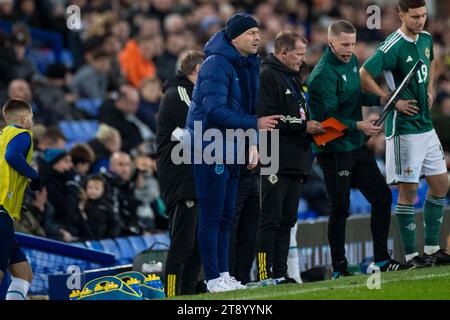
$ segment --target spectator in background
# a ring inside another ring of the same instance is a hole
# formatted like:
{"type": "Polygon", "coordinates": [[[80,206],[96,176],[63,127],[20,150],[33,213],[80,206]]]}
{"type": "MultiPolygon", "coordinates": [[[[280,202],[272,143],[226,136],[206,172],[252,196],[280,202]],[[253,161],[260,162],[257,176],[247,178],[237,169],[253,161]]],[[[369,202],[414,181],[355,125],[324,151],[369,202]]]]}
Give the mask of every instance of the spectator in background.
{"type": "Polygon", "coordinates": [[[95,156],[95,162],[91,165],[91,173],[98,173],[102,167],[107,168],[109,167],[109,160],[112,154],[121,150],[122,142],[120,132],[116,129],[108,125],[104,124],[100,124],[99,128],[94,139],[88,142],[89,146],[91,147],[94,152],[95,156]]]}
{"type": "Polygon", "coordinates": [[[41,23],[39,15],[36,9],[36,5],[35,0],[16,0],[15,2],[14,11],[15,21],[20,21],[30,26],[39,27],[41,23]]]}
{"type": "Polygon", "coordinates": [[[33,100],[32,91],[28,82],[22,79],[15,79],[10,82],[8,87],[7,94],[9,98],[19,98],[28,102],[32,105],[34,116],[34,123],[44,123],[44,115],[40,112],[39,107],[33,100]]]}
{"type": "Polygon", "coordinates": [[[14,6],[13,8],[14,2],[14,0],[1,0],[0,3],[0,19],[2,20],[13,21],[14,17],[14,11],[13,13],[14,6]]]}
{"type": "Polygon", "coordinates": [[[8,87],[8,91],[7,91],[9,99],[10,98],[19,98],[26,101],[30,103],[32,102],[32,92],[28,82],[22,79],[16,79],[12,81],[11,81],[8,87]]]}
{"type": "Polygon", "coordinates": [[[70,85],[74,93],[76,93],[79,98],[85,98],[89,99],[100,98],[102,99],[106,97],[108,90],[108,77],[111,67],[111,58],[108,52],[107,52],[102,49],[98,49],[92,53],[92,58],[88,60],[87,64],[80,68],[74,76],[72,83],[70,85]]]}
{"type": "Polygon", "coordinates": [[[166,208],[164,203],[161,198],[159,184],[157,178],[155,177],[156,169],[156,163],[154,160],[147,156],[140,155],[134,159],[136,170],[136,187],[134,193],[134,197],[137,202],[137,215],[139,220],[139,224],[142,228],[143,231],[150,232],[156,229],[167,229],[166,208]],[[162,221],[156,217],[164,217],[164,223],[157,223],[157,221],[162,221]]]}
{"type": "Polygon", "coordinates": [[[40,191],[26,193],[25,201],[30,212],[33,216],[40,224],[43,228],[47,238],[49,238],[66,242],[72,242],[74,239],[71,233],[62,227],[63,226],[55,221],[55,210],[51,203],[48,200],[48,194],[47,190],[44,186],[40,191]]]}
{"type": "Polygon", "coordinates": [[[11,70],[14,78],[18,78],[26,80],[27,82],[31,82],[33,80],[38,76],[38,72],[36,67],[31,60],[27,58],[26,53],[27,48],[31,42],[31,38],[27,29],[27,27],[22,24],[16,24],[12,26],[12,30],[10,38],[10,43],[14,53],[15,59],[11,66],[11,70]]]}
{"type": "Polygon", "coordinates": [[[37,149],[41,151],[43,151],[47,149],[65,149],[66,139],[60,128],[57,126],[48,126],[45,131],[40,137],[37,144],[37,149]]]}
{"type": "Polygon", "coordinates": [[[132,164],[130,156],[126,153],[122,152],[116,152],[111,155],[109,166],[107,170],[102,170],[101,175],[107,184],[106,196],[108,200],[112,205],[112,211],[115,215],[116,219],[120,220],[121,232],[122,236],[141,234],[142,231],[138,224],[138,218],[136,212],[136,202],[134,198],[135,183],[133,177],[132,164]]]}
{"type": "Polygon", "coordinates": [[[52,64],[47,67],[45,76],[33,86],[34,98],[38,107],[38,112],[45,125],[54,125],[63,120],[69,120],[83,117],[81,113],[70,104],[75,100],[69,89],[68,90],[66,79],[70,77],[69,70],[62,64],[52,64]]]}
{"type": "Polygon", "coordinates": [[[86,144],[76,144],[72,146],[72,147],[69,153],[72,159],[74,175],[73,180],[80,185],[84,185],[84,182],[92,164],[94,163],[95,159],[95,154],[93,150],[90,145],[86,144]]]}
{"type": "Polygon", "coordinates": [[[94,239],[114,238],[120,236],[120,220],[118,220],[118,216],[113,213],[111,206],[108,202],[105,194],[106,190],[105,181],[99,176],[91,176],[87,178],[85,189],[86,199],[80,203],[80,211],[85,214],[88,227],[92,234],[94,239]]]}
{"type": "Polygon", "coordinates": [[[148,35],[150,36],[140,37],[137,40],[133,39],[129,40],[119,56],[119,59],[122,70],[127,79],[134,87],[138,88],[143,80],[148,77],[155,77],[157,69],[153,60],[156,54],[154,45],[155,35],[148,35]]]}
{"type": "Polygon", "coordinates": [[[140,89],[140,96],[139,107],[136,116],[150,128],[153,132],[157,132],[157,118],[159,110],[159,106],[162,94],[161,81],[156,77],[152,78],[147,78],[142,81],[140,89]]]}
{"type": "Polygon", "coordinates": [[[48,200],[55,209],[55,221],[60,224],[62,228],[70,232],[74,237],[73,239],[79,235],[79,217],[78,206],[79,188],[77,184],[70,180],[70,172],[73,167],[71,156],[63,149],[46,149],[43,153],[43,162],[40,163],[39,170],[42,177],[42,183],[46,188],[48,192],[48,200]]]}
{"type": "Polygon", "coordinates": [[[14,221],[14,228],[15,232],[19,232],[23,233],[37,236],[42,237],[46,237],[46,234],[41,224],[32,213],[24,203],[21,212],[20,219],[14,221]]]}
{"type": "Polygon", "coordinates": [[[129,85],[124,85],[120,87],[117,99],[114,101],[104,103],[99,112],[99,119],[101,123],[105,123],[115,128],[119,131],[122,138],[122,151],[129,152],[133,149],[137,148],[145,141],[152,139],[155,135],[151,129],[136,116],[139,104],[139,93],[135,88],[129,85]]]}
{"type": "Polygon", "coordinates": [[[107,33],[103,38],[102,42],[103,44],[103,49],[108,53],[111,58],[111,67],[108,76],[108,82],[109,86],[108,90],[110,92],[119,90],[120,86],[127,83],[127,81],[122,72],[121,67],[119,61],[119,55],[121,51],[121,46],[119,38],[111,33],[107,33]]]}
{"type": "Polygon", "coordinates": [[[162,56],[156,59],[156,64],[159,76],[163,82],[168,79],[175,77],[176,71],[176,63],[178,59],[179,54],[185,49],[185,41],[184,32],[180,31],[178,32],[171,32],[166,34],[165,39],[165,50],[162,56]]]}
{"type": "Polygon", "coordinates": [[[164,18],[163,24],[164,30],[167,34],[174,33],[179,33],[185,30],[186,28],[186,23],[185,18],[181,15],[177,13],[171,13],[164,18]]]}

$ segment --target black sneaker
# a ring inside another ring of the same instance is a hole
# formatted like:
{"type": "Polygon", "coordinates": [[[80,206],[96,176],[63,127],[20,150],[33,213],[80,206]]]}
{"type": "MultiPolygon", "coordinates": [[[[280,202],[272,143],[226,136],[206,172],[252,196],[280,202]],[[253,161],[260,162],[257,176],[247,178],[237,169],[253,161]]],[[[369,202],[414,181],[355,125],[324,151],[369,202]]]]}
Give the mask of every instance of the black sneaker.
{"type": "Polygon", "coordinates": [[[415,256],[415,257],[408,261],[407,263],[408,265],[408,263],[413,265],[417,268],[421,268],[430,267],[434,265],[429,261],[420,256],[415,256]]]}
{"type": "Polygon", "coordinates": [[[407,270],[415,268],[415,265],[414,265],[410,263],[403,264],[395,260],[391,259],[380,262],[373,263],[377,266],[378,266],[381,272],[390,272],[394,271],[407,270]]]}
{"type": "Polygon", "coordinates": [[[298,284],[298,283],[295,279],[288,277],[284,277],[284,279],[283,280],[277,281],[277,285],[288,284],[298,284]]]}
{"type": "Polygon", "coordinates": [[[342,272],[338,271],[337,272],[333,272],[332,275],[332,279],[334,280],[345,277],[353,276],[353,274],[347,271],[342,272]]]}
{"type": "Polygon", "coordinates": [[[450,255],[447,253],[445,249],[441,249],[436,252],[436,253],[429,255],[425,254],[424,252],[423,257],[423,258],[434,265],[438,266],[450,264],[450,255]]]}

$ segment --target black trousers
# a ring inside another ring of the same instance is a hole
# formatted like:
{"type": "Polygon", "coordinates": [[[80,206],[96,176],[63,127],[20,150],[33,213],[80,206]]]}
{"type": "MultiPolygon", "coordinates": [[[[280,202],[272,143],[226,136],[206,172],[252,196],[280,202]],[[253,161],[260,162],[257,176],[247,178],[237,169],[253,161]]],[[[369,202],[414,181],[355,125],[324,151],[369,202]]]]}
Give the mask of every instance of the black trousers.
{"type": "Polygon", "coordinates": [[[198,211],[198,204],[192,200],[182,200],[177,202],[174,208],[169,211],[169,226],[171,243],[168,254],[166,264],[166,277],[165,286],[167,296],[195,294],[201,266],[201,262],[197,239],[198,211]]]}
{"type": "Polygon", "coordinates": [[[258,279],[263,280],[269,278],[278,278],[287,276],[287,260],[290,242],[290,231],[297,221],[298,207],[301,193],[303,177],[299,176],[273,176],[261,176],[261,216],[257,239],[257,253],[258,279]]]}
{"type": "Polygon", "coordinates": [[[250,275],[255,253],[256,237],[260,213],[259,204],[259,199],[258,176],[251,174],[245,174],[240,177],[236,203],[236,213],[231,236],[230,255],[230,274],[240,281],[244,284],[251,282],[250,275]]]}
{"type": "Polygon", "coordinates": [[[330,201],[330,214],[328,228],[328,235],[334,271],[345,271],[348,263],[345,257],[345,234],[346,220],[349,215],[348,211],[350,202],[350,191],[352,187],[358,188],[362,193],[371,205],[371,230],[374,246],[374,258],[376,262],[386,260],[390,258],[388,253],[387,242],[390,224],[391,212],[392,196],[391,192],[378,168],[373,156],[366,146],[357,150],[349,152],[329,153],[323,153],[317,154],[318,161],[324,173],[324,177],[327,190],[330,201]]]}

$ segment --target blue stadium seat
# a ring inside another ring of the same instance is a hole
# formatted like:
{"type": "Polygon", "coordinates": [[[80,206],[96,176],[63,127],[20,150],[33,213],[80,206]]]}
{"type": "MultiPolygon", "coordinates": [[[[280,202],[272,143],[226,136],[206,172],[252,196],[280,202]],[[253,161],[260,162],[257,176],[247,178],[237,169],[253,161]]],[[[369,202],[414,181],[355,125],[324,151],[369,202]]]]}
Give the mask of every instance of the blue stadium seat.
{"type": "Polygon", "coordinates": [[[145,234],[147,235],[143,235],[142,238],[143,239],[147,249],[148,248],[149,248],[154,244],[155,240],[155,239],[154,235],[153,235],[145,234]]]}
{"type": "Polygon", "coordinates": [[[148,248],[142,236],[129,236],[128,239],[129,240],[135,254],[136,255],[147,249],[149,249],[148,248]]]}
{"type": "Polygon", "coordinates": [[[93,240],[89,241],[85,241],[84,243],[86,247],[87,248],[92,250],[105,251],[99,241],[93,240]]]}
{"type": "Polygon", "coordinates": [[[133,248],[131,245],[130,241],[126,237],[122,237],[120,238],[116,238],[114,239],[121,253],[121,258],[119,259],[119,263],[124,264],[131,263],[135,255],[133,248]]]}
{"type": "Polygon", "coordinates": [[[78,247],[84,248],[88,248],[85,243],[81,242],[72,242],[71,244],[78,247]]]}
{"type": "Polygon", "coordinates": [[[155,241],[157,243],[153,248],[153,249],[158,250],[166,250],[169,248],[170,244],[170,239],[168,234],[166,233],[160,233],[154,235],[155,241]]]}
{"type": "Polygon", "coordinates": [[[115,241],[111,239],[104,239],[99,241],[103,249],[103,251],[114,255],[116,259],[116,261],[121,259],[121,252],[115,241]]]}
{"type": "Polygon", "coordinates": [[[350,214],[370,214],[371,210],[371,206],[370,204],[365,198],[360,191],[356,189],[352,189],[350,195],[350,205],[349,210],[350,214]]]}
{"type": "Polygon", "coordinates": [[[97,117],[98,116],[100,107],[104,100],[100,99],[78,99],[75,103],[76,108],[85,112],[89,115],[93,117],[97,117]]]}
{"type": "Polygon", "coordinates": [[[94,138],[99,126],[98,120],[79,120],[77,121],[60,121],[59,126],[66,138],[68,143],[72,143],[76,142],[83,143],[88,141],[94,138]]]}

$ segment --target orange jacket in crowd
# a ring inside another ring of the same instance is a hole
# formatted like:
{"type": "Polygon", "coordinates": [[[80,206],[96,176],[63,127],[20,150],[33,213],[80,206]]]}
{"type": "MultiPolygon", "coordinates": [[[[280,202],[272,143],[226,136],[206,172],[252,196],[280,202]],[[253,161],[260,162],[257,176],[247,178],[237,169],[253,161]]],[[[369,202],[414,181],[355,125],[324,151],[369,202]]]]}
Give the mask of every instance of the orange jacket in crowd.
{"type": "Polygon", "coordinates": [[[122,70],[126,77],[129,82],[136,87],[140,87],[139,86],[142,80],[148,77],[152,77],[156,75],[156,68],[155,64],[151,61],[146,60],[142,55],[138,47],[136,40],[133,39],[128,41],[119,56],[120,65],[122,70]]]}

